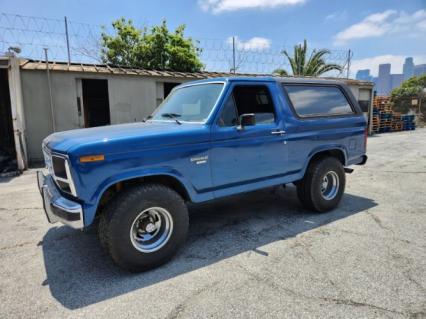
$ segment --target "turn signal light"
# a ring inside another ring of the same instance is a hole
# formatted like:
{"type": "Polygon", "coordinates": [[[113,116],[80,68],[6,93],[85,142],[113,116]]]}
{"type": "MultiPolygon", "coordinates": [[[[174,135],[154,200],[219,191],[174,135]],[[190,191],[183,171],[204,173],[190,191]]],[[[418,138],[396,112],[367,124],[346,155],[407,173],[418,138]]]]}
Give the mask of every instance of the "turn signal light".
{"type": "Polygon", "coordinates": [[[105,157],[104,155],[87,155],[89,156],[84,156],[80,157],[80,162],[83,163],[91,162],[102,161],[106,158],[105,157]]]}

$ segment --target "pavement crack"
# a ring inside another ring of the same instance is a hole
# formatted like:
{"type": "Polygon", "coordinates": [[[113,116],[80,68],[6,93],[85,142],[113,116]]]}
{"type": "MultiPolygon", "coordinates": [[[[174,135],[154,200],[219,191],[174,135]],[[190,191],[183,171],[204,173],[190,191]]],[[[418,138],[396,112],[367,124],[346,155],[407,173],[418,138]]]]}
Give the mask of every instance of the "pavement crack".
{"type": "Polygon", "coordinates": [[[344,299],[326,298],[320,297],[321,300],[333,302],[336,304],[342,304],[350,306],[361,307],[366,307],[374,309],[385,312],[390,312],[396,314],[404,315],[406,313],[395,310],[382,307],[372,304],[364,302],[358,302],[351,299],[344,299]]]}
{"type": "Polygon", "coordinates": [[[186,309],[188,305],[188,303],[192,301],[197,297],[216,286],[220,283],[220,279],[210,284],[198,289],[191,294],[183,301],[175,306],[172,310],[166,317],[168,319],[176,319],[180,317],[181,317],[181,315],[186,309]]]}
{"type": "Polygon", "coordinates": [[[35,242],[31,241],[26,241],[28,242],[23,242],[15,245],[0,247],[0,251],[11,249],[17,248],[32,244],[35,244],[35,242]]]}
{"type": "Polygon", "coordinates": [[[10,208],[4,208],[0,207],[0,211],[16,211],[27,210],[31,210],[42,209],[42,207],[26,207],[10,208]]]}
{"type": "Polygon", "coordinates": [[[390,309],[372,304],[365,302],[355,301],[351,299],[341,298],[334,298],[318,296],[313,296],[309,295],[293,290],[289,288],[278,285],[270,279],[261,277],[257,274],[249,270],[242,265],[238,265],[239,269],[240,268],[252,278],[259,282],[263,283],[268,285],[279,292],[286,292],[291,295],[298,298],[311,300],[314,301],[323,301],[339,305],[340,304],[357,307],[366,307],[384,312],[388,312],[390,313],[403,315],[406,313],[391,309],[390,309]]]}
{"type": "Polygon", "coordinates": [[[379,227],[385,230],[390,231],[393,233],[393,230],[383,225],[383,224],[380,218],[372,213],[370,212],[366,212],[374,221],[379,227]]]}
{"type": "MultiPolygon", "coordinates": [[[[300,243],[300,247],[302,247],[310,258],[315,264],[315,265],[322,266],[322,263],[318,261],[312,253],[308,246],[303,243],[300,243]]],[[[337,286],[335,282],[331,279],[326,271],[321,266],[321,272],[327,280],[332,286],[336,288],[337,286]]],[[[339,293],[340,295],[340,290],[339,293]]]]}

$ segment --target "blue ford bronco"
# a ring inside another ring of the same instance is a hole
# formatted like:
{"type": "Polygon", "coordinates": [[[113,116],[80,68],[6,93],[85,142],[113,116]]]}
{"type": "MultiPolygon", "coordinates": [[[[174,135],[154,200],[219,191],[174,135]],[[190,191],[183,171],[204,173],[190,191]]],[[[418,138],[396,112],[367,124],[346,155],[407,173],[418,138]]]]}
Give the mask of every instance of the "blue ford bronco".
{"type": "Polygon", "coordinates": [[[197,203],[267,187],[292,183],[297,186],[297,194],[303,206],[312,211],[325,212],[335,208],[341,200],[345,186],[345,172],[353,171],[347,166],[366,163],[366,120],[349,88],[342,82],[333,80],[288,78],[235,78],[231,77],[189,82],[176,87],[151,116],[139,123],[115,125],[54,133],[44,140],[42,146],[47,170],[38,172],[38,182],[47,218],[50,223],[60,222],[80,230],[97,221],[100,242],[119,266],[132,271],[141,271],[160,265],[171,259],[186,238],[189,224],[186,202],[197,203]]]}

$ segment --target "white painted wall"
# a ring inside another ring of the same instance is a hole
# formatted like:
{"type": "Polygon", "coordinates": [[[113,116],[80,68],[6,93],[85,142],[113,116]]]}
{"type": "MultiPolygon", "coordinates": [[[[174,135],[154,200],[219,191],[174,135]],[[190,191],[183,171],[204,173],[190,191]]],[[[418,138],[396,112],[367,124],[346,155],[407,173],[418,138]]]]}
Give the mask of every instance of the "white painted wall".
{"type": "MultiPolygon", "coordinates": [[[[163,99],[163,82],[184,82],[180,79],[176,79],[118,75],[99,75],[85,73],[50,71],[53,97],[55,124],[57,131],[62,131],[80,128],[84,122],[78,115],[77,103],[78,89],[78,79],[108,79],[108,86],[111,124],[140,121],[151,113],[163,99]]],[[[42,140],[53,132],[53,128],[49,102],[49,94],[46,70],[21,70],[21,79],[23,91],[23,103],[26,116],[26,138],[29,158],[32,162],[44,160],[41,150],[42,140]]]]}

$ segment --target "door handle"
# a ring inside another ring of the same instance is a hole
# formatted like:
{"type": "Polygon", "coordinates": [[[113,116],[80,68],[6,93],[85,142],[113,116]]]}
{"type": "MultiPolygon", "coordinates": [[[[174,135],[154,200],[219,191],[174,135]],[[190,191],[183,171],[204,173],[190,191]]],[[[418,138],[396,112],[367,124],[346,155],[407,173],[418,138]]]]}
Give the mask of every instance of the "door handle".
{"type": "Polygon", "coordinates": [[[278,130],[276,131],[272,131],[271,134],[274,135],[283,135],[287,133],[283,130],[278,130]]]}

